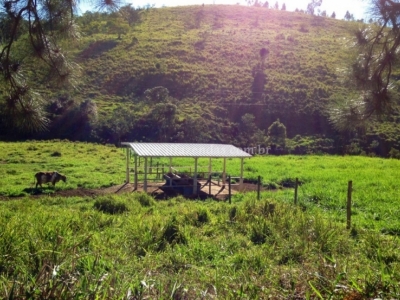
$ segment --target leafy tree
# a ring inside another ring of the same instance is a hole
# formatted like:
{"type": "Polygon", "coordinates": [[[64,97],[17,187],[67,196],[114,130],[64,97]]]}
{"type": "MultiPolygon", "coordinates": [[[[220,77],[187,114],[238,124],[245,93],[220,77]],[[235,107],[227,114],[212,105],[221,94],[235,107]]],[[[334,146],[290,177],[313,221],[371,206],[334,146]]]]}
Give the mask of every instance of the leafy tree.
{"type": "Polygon", "coordinates": [[[263,5],[263,7],[268,8],[269,8],[269,2],[267,1],[265,1],[263,5]]]}
{"type": "Polygon", "coordinates": [[[247,133],[254,133],[257,128],[256,127],[255,122],[255,118],[253,114],[247,113],[241,117],[241,122],[244,128],[242,129],[247,133]]]}
{"type": "Polygon", "coordinates": [[[386,116],[394,113],[397,109],[398,95],[395,87],[396,77],[393,76],[393,72],[399,65],[400,35],[400,5],[399,1],[389,0],[371,0],[372,6],[373,17],[381,25],[372,24],[359,29],[355,35],[355,59],[349,67],[345,81],[352,87],[357,89],[356,95],[338,103],[335,107],[331,109],[331,120],[336,127],[341,130],[351,130],[358,126],[366,126],[365,121],[379,120],[386,116]]]}
{"type": "Polygon", "coordinates": [[[272,123],[270,127],[268,129],[268,140],[271,145],[275,145],[281,147],[285,147],[286,143],[286,129],[285,124],[281,123],[279,119],[276,120],[276,121],[272,123]]]}
{"type": "Polygon", "coordinates": [[[131,26],[136,23],[140,21],[140,13],[139,15],[140,10],[138,10],[133,7],[132,8],[132,4],[128,4],[120,8],[119,13],[123,19],[127,22],[128,22],[128,25],[131,26]]]}
{"type": "Polygon", "coordinates": [[[334,11],[331,16],[331,18],[335,18],[334,19],[336,18],[336,13],[334,11]]]}
{"type": "Polygon", "coordinates": [[[265,134],[265,131],[260,129],[257,129],[253,135],[252,138],[252,140],[255,146],[266,146],[267,140],[267,138],[265,134]]]}
{"type": "Polygon", "coordinates": [[[325,10],[321,12],[320,16],[325,17],[327,16],[326,10],[325,10]]]}
{"type": "Polygon", "coordinates": [[[286,11],[286,4],[284,3],[283,2],[281,10],[286,11]]]}
{"type": "Polygon", "coordinates": [[[241,117],[241,127],[242,143],[247,146],[253,142],[252,138],[258,129],[255,123],[255,118],[253,114],[247,113],[241,117]]]}
{"type": "Polygon", "coordinates": [[[153,121],[154,127],[156,131],[156,138],[158,142],[171,142],[174,131],[176,124],[177,109],[176,105],[169,103],[159,103],[155,105],[150,114],[153,121]]]}
{"type": "Polygon", "coordinates": [[[135,123],[135,117],[133,111],[122,106],[117,108],[106,118],[99,121],[96,127],[96,132],[97,138],[103,142],[119,145],[121,141],[128,139],[131,132],[134,131],[135,123]]]}
{"type": "Polygon", "coordinates": [[[344,17],[345,20],[350,21],[352,18],[352,16],[349,11],[346,11],[346,13],[344,17]]]}
{"type": "Polygon", "coordinates": [[[269,53],[269,50],[265,48],[261,48],[259,53],[261,60],[262,67],[264,67],[265,61],[269,53]]]}
{"type": "Polygon", "coordinates": [[[274,9],[278,10],[279,8],[279,4],[277,0],[274,6],[274,9]]]}
{"type": "MultiPolygon", "coordinates": [[[[1,31],[9,33],[2,36],[2,46],[0,50],[0,82],[6,89],[5,97],[0,100],[0,127],[27,132],[44,130],[50,124],[44,108],[45,101],[35,85],[36,82],[50,84],[56,86],[75,85],[78,66],[71,62],[65,52],[67,45],[73,46],[73,42],[65,43],[66,40],[75,40],[80,36],[77,30],[75,13],[78,1],[60,0],[54,1],[14,0],[12,1],[3,1],[2,6],[1,31]],[[25,75],[30,72],[34,72],[35,76],[31,77],[25,75]],[[34,81],[27,79],[32,77],[34,81]]],[[[96,0],[95,5],[98,9],[116,9],[119,5],[119,0],[96,0]]]]}
{"type": "Polygon", "coordinates": [[[120,17],[115,17],[117,18],[112,18],[111,20],[107,22],[108,32],[108,33],[112,34],[116,34],[118,35],[118,39],[121,39],[121,35],[123,34],[127,34],[128,33],[130,28],[128,24],[129,23],[124,22],[126,21],[120,17]]]}
{"type": "Polygon", "coordinates": [[[169,97],[169,91],[167,88],[160,86],[149,89],[144,92],[145,99],[152,103],[160,103],[167,102],[169,97]]]}
{"type": "Polygon", "coordinates": [[[180,124],[176,138],[177,143],[178,142],[204,143],[210,142],[211,139],[209,125],[208,127],[209,120],[200,117],[196,118],[189,116],[180,124]]]}
{"type": "Polygon", "coordinates": [[[322,2],[322,0],[312,0],[307,6],[307,10],[306,10],[308,14],[313,15],[315,14],[315,9],[320,6],[321,6],[322,2]]]}
{"type": "Polygon", "coordinates": [[[95,126],[98,120],[97,106],[95,102],[89,99],[82,102],[83,103],[71,105],[64,113],[54,118],[49,126],[49,132],[42,133],[39,138],[47,137],[45,138],[55,138],[75,140],[86,140],[91,134],[92,130],[95,126]]]}

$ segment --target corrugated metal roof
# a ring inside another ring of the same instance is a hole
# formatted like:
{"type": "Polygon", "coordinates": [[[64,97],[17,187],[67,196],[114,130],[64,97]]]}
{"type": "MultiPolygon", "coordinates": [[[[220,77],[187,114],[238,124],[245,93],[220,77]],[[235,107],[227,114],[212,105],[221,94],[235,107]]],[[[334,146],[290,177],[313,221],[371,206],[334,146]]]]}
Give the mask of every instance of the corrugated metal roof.
{"type": "Polygon", "coordinates": [[[122,145],[132,148],[136,154],[142,157],[199,157],[222,158],[244,158],[251,157],[250,154],[232,145],[226,144],[209,144],[187,143],[135,143],[123,142],[122,145]]]}

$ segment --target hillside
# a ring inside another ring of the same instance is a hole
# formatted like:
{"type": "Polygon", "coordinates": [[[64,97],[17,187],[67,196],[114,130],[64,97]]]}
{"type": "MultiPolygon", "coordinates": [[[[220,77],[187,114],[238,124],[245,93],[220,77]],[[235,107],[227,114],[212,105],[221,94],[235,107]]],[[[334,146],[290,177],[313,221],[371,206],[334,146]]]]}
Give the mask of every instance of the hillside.
{"type": "MultiPolygon", "coordinates": [[[[195,142],[228,142],[240,146],[271,143],[266,139],[269,126],[278,119],[286,126],[287,137],[292,139],[296,136],[295,144],[300,152],[308,152],[300,146],[318,137],[324,146],[312,145],[313,151],[343,152],[354,136],[339,136],[328,120],[327,108],[331,103],[351,97],[351,91],[344,86],[339,71],[348,65],[352,55],[348,46],[351,42],[352,34],[364,24],[258,7],[207,5],[142,10],[137,12],[137,20],[126,29],[112,29],[111,22],[125,23],[124,19],[115,16],[88,12],[81,17],[79,23],[84,34],[80,44],[71,51],[82,68],[82,78],[74,92],[58,91],[52,93],[49,108],[54,118],[52,131],[38,137],[100,140],[114,142],[125,140],[195,142]],[[98,119],[81,115],[86,106],[76,108],[79,103],[90,104],[99,114],[98,119]],[[146,95],[145,90],[154,89],[146,95]]],[[[360,149],[369,145],[373,140],[356,141],[360,149]]],[[[385,147],[385,156],[392,147],[399,146],[397,141],[385,147]]]]}

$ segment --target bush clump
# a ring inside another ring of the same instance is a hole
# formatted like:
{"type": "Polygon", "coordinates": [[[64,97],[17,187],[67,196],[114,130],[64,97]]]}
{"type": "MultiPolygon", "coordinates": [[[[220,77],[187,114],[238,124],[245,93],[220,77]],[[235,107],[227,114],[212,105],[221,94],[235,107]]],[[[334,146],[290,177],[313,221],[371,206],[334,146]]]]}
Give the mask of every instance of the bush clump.
{"type": "Polygon", "coordinates": [[[182,244],[186,245],[187,243],[187,239],[183,232],[182,233],[178,222],[175,217],[174,215],[171,220],[168,221],[160,237],[159,245],[159,249],[157,250],[161,251],[164,250],[168,243],[172,246],[176,245],[177,244],[182,244]]]}
{"type": "Polygon", "coordinates": [[[153,205],[154,203],[154,201],[152,197],[146,193],[139,193],[137,197],[136,198],[143,208],[144,207],[149,207],[153,205]]]}
{"type": "Polygon", "coordinates": [[[259,245],[266,243],[267,239],[273,235],[273,233],[269,225],[265,219],[261,218],[257,218],[254,223],[250,226],[250,239],[254,244],[259,245]]]}
{"type": "Polygon", "coordinates": [[[104,213],[113,214],[121,214],[129,210],[126,205],[127,204],[123,203],[111,198],[102,198],[104,199],[99,199],[95,201],[94,206],[95,209],[104,213]]]}
{"type": "Polygon", "coordinates": [[[232,222],[236,221],[237,214],[238,212],[237,213],[237,208],[236,206],[232,206],[234,207],[230,208],[229,213],[229,220],[232,222]]]}
{"type": "Polygon", "coordinates": [[[49,156],[56,157],[61,157],[62,156],[61,152],[57,151],[55,151],[49,156]]]}
{"type": "Polygon", "coordinates": [[[197,226],[200,226],[204,224],[209,222],[210,220],[208,213],[208,211],[204,209],[201,209],[197,214],[197,223],[196,221],[197,226]]]}

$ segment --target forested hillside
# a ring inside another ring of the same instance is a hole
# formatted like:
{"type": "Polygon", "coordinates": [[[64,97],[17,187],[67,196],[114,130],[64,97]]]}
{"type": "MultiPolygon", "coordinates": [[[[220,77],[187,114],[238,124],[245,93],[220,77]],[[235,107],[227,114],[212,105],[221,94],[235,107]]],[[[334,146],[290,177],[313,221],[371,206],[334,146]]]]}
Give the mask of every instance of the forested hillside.
{"type": "Polygon", "coordinates": [[[109,14],[87,12],[77,20],[83,36],[79,44],[73,45],[70,53],[81,68],[81,75],[75,83],[76,90],[54,89],[38,82],[48,95],[48,110],[52,121],[47,132],[31,134],[23,138],[63,138],[115,143],[125,140],[172,142],[221,142],[243,147],[270,145],[276,153],[303,153],[318,152],[359,154],[364,153],[395,156],[400,146],[400,130],[396,113],[379,122],[371,122],[366,130],[342,133],[335,130],[330,121],[329,114],[334,104],[357,96],[354,91],[343,82],[343,70],[350,65],[354,54],[350,48],[355,31],[366,24],[259,7],[206,5],[169,8],[134,9],[126,6],[117,13],[109,14]]]}

